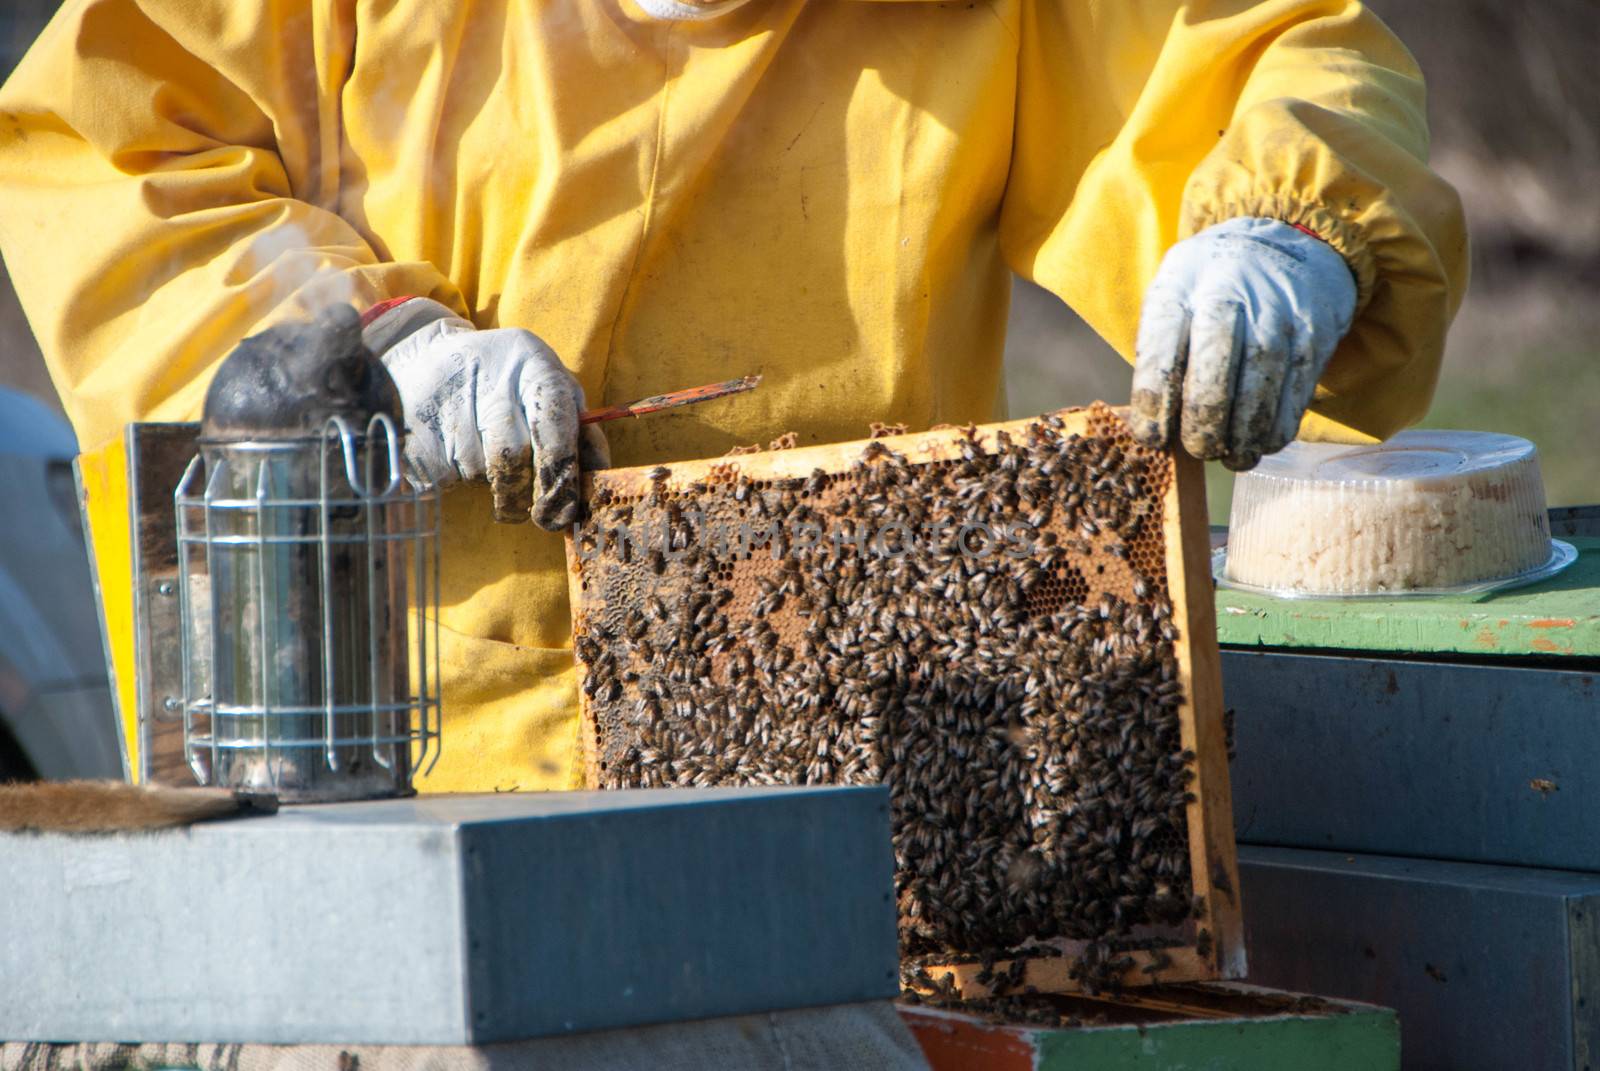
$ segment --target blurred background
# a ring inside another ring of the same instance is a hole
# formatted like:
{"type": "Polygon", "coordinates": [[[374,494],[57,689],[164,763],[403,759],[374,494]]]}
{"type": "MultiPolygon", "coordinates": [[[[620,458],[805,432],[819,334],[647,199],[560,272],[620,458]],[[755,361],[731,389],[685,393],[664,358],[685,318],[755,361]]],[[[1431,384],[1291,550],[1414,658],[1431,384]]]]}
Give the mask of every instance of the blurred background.
{"type": "MultiPolygon", "coordinates": [[[[1438,393],[1425,425],[1503,431],[1525,436],[1540,445],[1552,505],[1600,503],[1600,467],[1591,460],[1600,413],[1600,205],[1594,179],[1600,170],[1600,29],[1594,0],[1544,0],[1529,6],[1495,0],[1370,0],[1415,52],[1429,81],[1434,164],[1463,193],[1474,245],[1472,285],[1452,332],[1438,393]]],[[[1020,282],[1014,295],[1007,359],[1009,391],[1015,416],[1093,400],[1126,401],[1130,373],[1125,364],[1052,295],[1020,282]]],[[[55,395],[4,273],[0,271],[0,384],[21,388],[55,405],[55,395]]],[[[55,0],[0,0],[0,76],[9,71],[57,5],[55,0]]],[[[1212,477],[1212,518],[1224,518],[1232,483],[1219,467],[1212,477]]]]}

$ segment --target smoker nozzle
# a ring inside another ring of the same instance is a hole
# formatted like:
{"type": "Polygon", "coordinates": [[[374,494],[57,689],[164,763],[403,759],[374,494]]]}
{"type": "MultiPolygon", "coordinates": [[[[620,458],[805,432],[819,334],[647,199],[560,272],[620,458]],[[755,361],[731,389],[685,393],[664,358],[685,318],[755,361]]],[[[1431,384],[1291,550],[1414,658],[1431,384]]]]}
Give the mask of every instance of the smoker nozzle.
{"type": "Polygon", "coordinates": [[[321,312],[314,320],[285,322],[243,340],[219,366],[205,398],[201,441],[219,442],[252,439],[299,439],[320,436],[331,417],[342,416],[352,427],[363,428],[378,414],[388,414],[398,428],[404,423],[398,390],[385,367],[362,344],[359,315],[349,306],[338,305],[321,312]]]}

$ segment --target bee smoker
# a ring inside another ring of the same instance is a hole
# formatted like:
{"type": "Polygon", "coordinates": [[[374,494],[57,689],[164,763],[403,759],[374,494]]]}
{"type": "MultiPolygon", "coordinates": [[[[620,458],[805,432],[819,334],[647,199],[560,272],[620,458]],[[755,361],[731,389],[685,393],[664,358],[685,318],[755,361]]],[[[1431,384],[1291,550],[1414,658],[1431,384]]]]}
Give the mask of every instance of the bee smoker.
{"type": "Polygon", "coordinates": [[[176,492],[184,756],[200,783],[276,794],[283,802],[318,802],[409,795],[414,770],[437,755],[439,726],[437,620],[439,512],[436,491],[408,471],[403,459],[402,411],[397,389],[384,367],[363,347],[356,313],[342,306],[310,323],[283,324],[243,341],[221,365],[206,395],[198,445],[176,492]]]}

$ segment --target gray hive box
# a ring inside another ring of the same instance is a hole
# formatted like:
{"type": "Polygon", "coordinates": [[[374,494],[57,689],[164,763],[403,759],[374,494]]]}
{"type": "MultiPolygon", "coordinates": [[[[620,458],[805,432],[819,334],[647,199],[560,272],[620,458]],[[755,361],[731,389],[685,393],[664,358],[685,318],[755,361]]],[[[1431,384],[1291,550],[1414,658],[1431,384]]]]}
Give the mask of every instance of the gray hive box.
{"type": "Polygon", "coordinates": [[[319,806],[153,834],[88,837],[0,834],[5,939],[0,942],[0,1040],[468,1044],[888,997],[899,991],[887,789],[875,787],[681,790],[432,797],[319,806]]]}
{"type": "Polygon", "coordinates": [[[1399,1012],[1406,1071],[1589,1071],[1600,1063],[1600,1018],[1593,995],[1600,990],[1600,874],[1279,848],[1241,846],[1239,855],[1252,981],[1262,985],[1380,1003],[1399,1012]]]}

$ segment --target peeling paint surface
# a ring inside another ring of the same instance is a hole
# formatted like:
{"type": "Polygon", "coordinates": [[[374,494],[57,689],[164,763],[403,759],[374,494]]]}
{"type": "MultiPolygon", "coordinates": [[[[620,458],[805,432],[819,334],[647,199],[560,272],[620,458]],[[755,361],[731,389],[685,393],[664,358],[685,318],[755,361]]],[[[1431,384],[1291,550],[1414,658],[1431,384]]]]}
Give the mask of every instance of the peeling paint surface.
{"type": "Polygon", "coordinates": [[[1576,537],[1569,540],[1580,553],[1575,564],[1541,584],[1488,595],[1430,596],[1386,600],[1282,599],[1226,589],[1216,591],[1220,642],[1230,646],[1516,656],[1600,657],[1600,537],[1576,537]]]}

